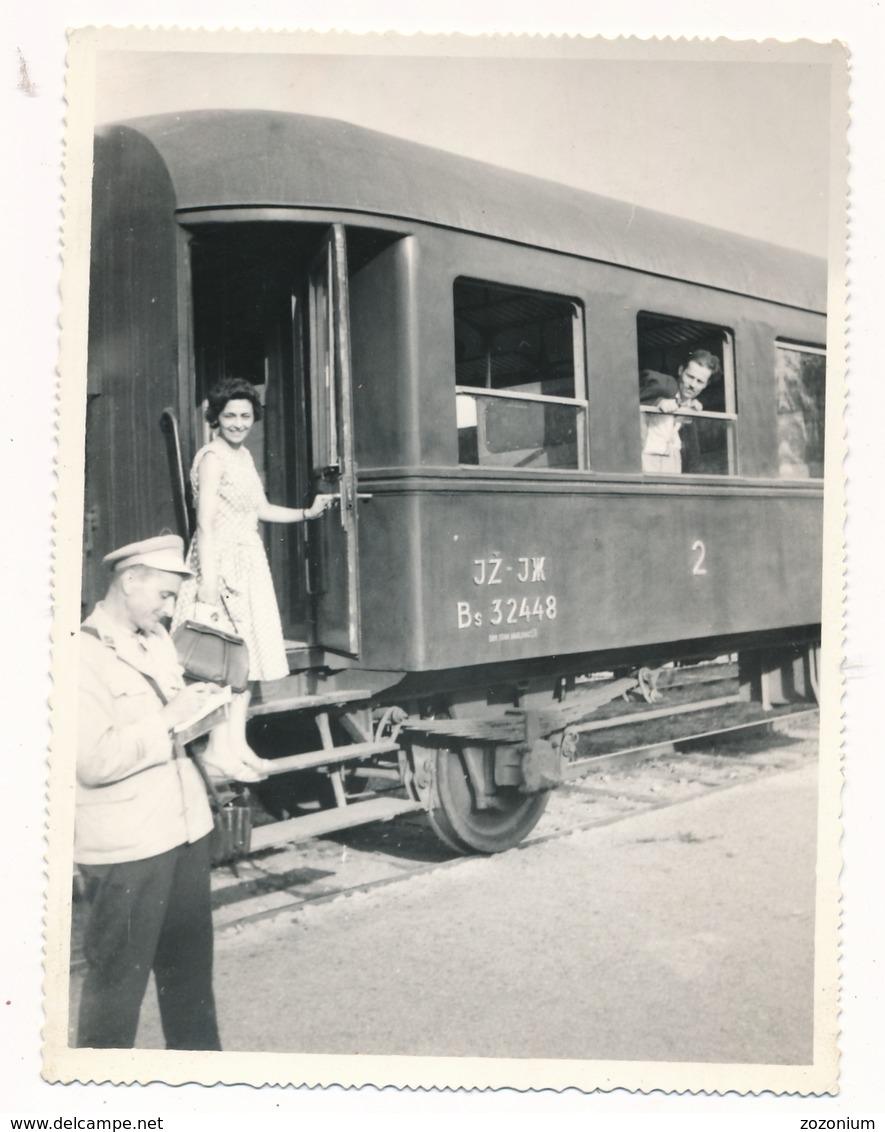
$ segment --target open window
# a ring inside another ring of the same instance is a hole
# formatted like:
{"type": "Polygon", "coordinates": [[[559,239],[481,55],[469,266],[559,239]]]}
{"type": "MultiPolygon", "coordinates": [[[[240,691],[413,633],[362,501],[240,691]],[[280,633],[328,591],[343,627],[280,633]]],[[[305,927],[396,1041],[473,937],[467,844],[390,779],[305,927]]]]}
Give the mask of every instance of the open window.
{"type": "Polygon", "coordinates": [[[825,351],[823,347],[778,341],[776,345],[777,411],[779,462],[780,477],[790,479],[819,478],[823,476],[826,366],[825,351]]]}
{"type": "Polygon", "coordinates": [[[698,321],[640,311],[637,317],[640,417],[643,471],[652,474],[685,474],[728,475],[737,472],[735,437],[737,417],[733,333],[724,327],[698,321]],[[690,391],[682,375],[706,371],[707,382],[700,390],[690,391]]]}
{"type": "Polygon", "coordinates": [[[460,465],[583,469],[586,465],[586,402],[583,356],[583,311],[579,303],[560,296],[458,278],[453,289],[456,372],[456,405],[460,465]]]}

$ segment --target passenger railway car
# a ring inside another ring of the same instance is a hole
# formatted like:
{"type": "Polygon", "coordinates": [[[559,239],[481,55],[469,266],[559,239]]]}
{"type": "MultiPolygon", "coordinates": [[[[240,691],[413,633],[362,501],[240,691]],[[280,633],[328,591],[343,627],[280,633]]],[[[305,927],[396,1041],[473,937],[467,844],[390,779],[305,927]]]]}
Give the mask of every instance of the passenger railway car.
{"type": "Polygon", "coordinates": [[[515,844],[537,822],[561,761],[564,735],[625,682],[588,686],[575,677],[609,669],[629,679],[638,667],[739,652],[746,688],[809,671],[820,623],[826,264],[820,260],[335,121],[284,113],[215,111],[163,115],[108,126],[94,140],[83,599],[87,608],[104,592],[101,557],[115,546],[169,529],[190,537],[193,509],[186,477],[194,452],[208,437],[202,409],[206,390],[222,376],[243,376],[258,386],[268,412],[249,440],[271,500],[301,507],[318,491],[340,492],[340,503],[315,523],[269,529],[265,535],[288,643],[290,677],[262,688],[253,703],[255,742],[277,755],[280,773],[321,772],[333,804],[256,829],[259,845],[388,815],[394,803],[349,799],[358,772],[402,777],[410,806],[425,806],[439,834],[458,851],[494,851],[515,844]],[[686,349],[707,348],[721,360],[722,373],[702,395],[696,462],[677,475],[643,472],[639,374],[642,369],[675,372],[686,349]]]}

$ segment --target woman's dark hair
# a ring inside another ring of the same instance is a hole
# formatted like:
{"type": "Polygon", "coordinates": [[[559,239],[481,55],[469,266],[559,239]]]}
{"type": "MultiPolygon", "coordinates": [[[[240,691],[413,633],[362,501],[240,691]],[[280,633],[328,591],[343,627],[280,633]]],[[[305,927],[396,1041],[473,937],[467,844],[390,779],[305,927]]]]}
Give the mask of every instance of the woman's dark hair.
{"type": "Polygon", "coordinates": [[[207,396],[208,403],[205,415],[208,424],[213,428],[218,426],[219,417],[225,406],[230,400],[247,400],[252,404],[255,422],[260,421],[263,415],[263,409],[256,388],[249,382],[240,378],[225,378],[212,388],[207,396]]]}

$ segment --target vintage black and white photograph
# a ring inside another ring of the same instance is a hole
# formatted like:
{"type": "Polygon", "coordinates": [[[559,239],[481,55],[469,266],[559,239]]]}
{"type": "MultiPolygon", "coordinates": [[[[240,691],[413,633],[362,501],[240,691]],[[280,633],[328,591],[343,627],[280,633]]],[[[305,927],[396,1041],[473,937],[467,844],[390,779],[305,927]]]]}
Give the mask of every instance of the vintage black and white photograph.
{"type": "Polygon", "coordinates": [[[65,566],[58,579],[50,811],[44,1073],[48,1080],[688,1089],[828,1093],[837,1086],[839,597],[840,453],[843,354],[846,56],[839,44],[207,33],[80,29],[70,35],[58,521],[65,566]]]}

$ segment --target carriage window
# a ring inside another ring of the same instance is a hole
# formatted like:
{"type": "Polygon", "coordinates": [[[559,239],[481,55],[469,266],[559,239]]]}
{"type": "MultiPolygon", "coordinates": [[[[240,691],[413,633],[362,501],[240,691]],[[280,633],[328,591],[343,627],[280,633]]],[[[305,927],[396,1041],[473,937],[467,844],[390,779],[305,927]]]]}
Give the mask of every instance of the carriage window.
{"type": "Polygon", "coordinates": [[[737,417],[732,333],[723,327],[695,321],[642,312],[637,317],[641,451],[643,471],[650,474],[688,474],[727,475],[736,473],[735,432],[737,417]]]}
{"type": "Polygon", "coordinates": [[[583,313],[580,305],[566,298],[458,278],[453,287],[456,371],[456,404],[460,464],[473,465],[542,468],[582,468],[586,466],[586,403],[583,361],[583,313]]]}
{"type": "Polygon", "coordinates": [[[777,409],[780,476],[789,479],[819,478],[823,476],[826,356],[823,348],[783,342],[777,342],[776,347],[777,409]]]}

